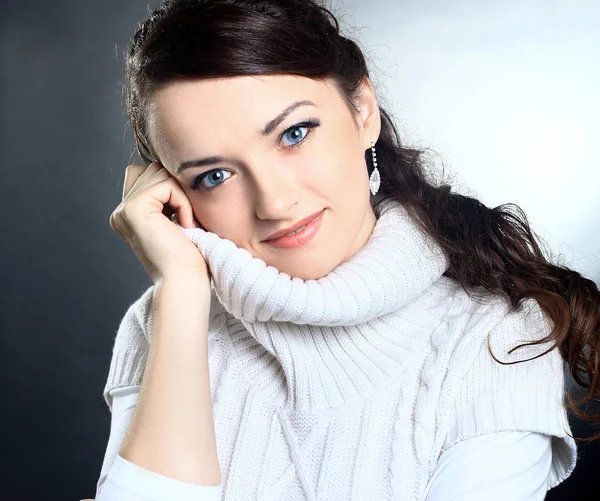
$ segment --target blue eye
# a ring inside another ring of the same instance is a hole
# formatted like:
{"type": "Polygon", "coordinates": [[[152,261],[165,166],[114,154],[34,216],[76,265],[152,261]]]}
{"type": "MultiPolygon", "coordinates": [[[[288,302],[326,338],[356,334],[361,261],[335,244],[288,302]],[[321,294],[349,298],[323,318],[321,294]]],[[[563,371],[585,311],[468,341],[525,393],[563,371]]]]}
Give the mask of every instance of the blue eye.
{"type": "Polygon", "coordinates": [[[202,174],[195,178],[194,182],[191,186],[192,189],[211,190],[220,185],[223,179],[223,175],[214,177],[214,174],[225,173],[232,174],[222,169],[216,169],[202,174]],[[209,180],[211,182],[215,180],[216,184],[203,185],[201,188],[200,185],[205,179],[209,180]]]}
{"type": "MultiPolygon", "coordinates": [[[[296,132],[307,128],[303,127],[296,126],[288,130],[281,136],[284,137],[292,132],[296,132]]],[[[290,140],[294,141],[300,137],[301,136],[303,137],[298,142],[291,145],[289,146],[294,146],[300,143],[301,141],[305,136],[306,135],[299,134],[295,134],[296,137],[290,140]]],[[[288,137],[292,137],[291,135],[288,137]]]]}
{"type": "MultiPolygon", "coordinates": [[[[215,178],[214,174],[225,173],[232,174],[228,171],[223,169],[217,169],[201,174],[195,178],[190,188],[195,189],[199,189],[203,191],[212,191],[225,183],[221,182],[228,178],[221,175],[215,178]],[[215,181],[215,184],[201,184],[205,179],[211,182],[215,181]]],[[[311,133],[311,130],[321,124],[317,119],[309,119],[309,120],[296,124],[287,129],[281,134],[280,139],[292,132],[302,129],[306,129],[308,131],[303,135],[301,135],[301,139],[285,148],[297,148],[302,144],[311,133]]],[[[299,136],[296,133],[294,140],[298,139],[299,136]]]]}
{"type": "MultiPolygon", "coordinates": [[[[312,129],[320,125],[319,121],[315,119],[309,119],[309,120],[294,125],[284,131],[279,139],[282,139],[291,132],[297,131],[301,129],[306,129],[307,132],[303,135],[301,140],[290,145],[289,147],[296,147],[303,143],[306,138],[310,135],[312,129]]],[[[298,137],[296,134],[296,140],[298,137]]]]}

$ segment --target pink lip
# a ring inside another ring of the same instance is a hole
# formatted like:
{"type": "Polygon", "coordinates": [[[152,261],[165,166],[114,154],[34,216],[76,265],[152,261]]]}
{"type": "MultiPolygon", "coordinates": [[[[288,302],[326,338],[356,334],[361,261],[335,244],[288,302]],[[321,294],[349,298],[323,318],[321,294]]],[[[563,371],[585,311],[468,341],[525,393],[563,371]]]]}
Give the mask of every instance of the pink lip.
{"type": "Polygon", "coordinates": [[[282,229],[275,232],[265,239],[264,241],[270,240],[274,240],[285,236],[289,233],[294,231],[309,223],[313,219],[319,215],[322,210],[314,213],[308,216],[297,222],[293,225],[287,228],[282,229]]]}
{"type": "Polygon", "coordinates": [[[319,214],[319,215],[310,221],[302,231],[290,236],[285,236],[271,240],[265,240],[264,242],[270,245],[278,248],[287,249],[295,248],[305,244],[313,238],[313,237],[319,230],[323,217],[324,209],[319,214]]]}

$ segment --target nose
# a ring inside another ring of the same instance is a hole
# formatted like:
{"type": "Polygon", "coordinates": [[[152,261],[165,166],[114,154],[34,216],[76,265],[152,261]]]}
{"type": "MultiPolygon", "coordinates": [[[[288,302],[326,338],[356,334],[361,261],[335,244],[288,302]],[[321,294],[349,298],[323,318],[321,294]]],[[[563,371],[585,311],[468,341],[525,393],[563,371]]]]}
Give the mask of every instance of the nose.
{"type": "Polygon", "coordinates": [[[271,169],[271,171],[262,175],[255,181],[256,191],[256,198],[255,202],[256,214],[260,219],[286,219],[290,214],[290,210],[296,203],[299,195],[296,180],[292,174],[284,169],[271,169]]]}

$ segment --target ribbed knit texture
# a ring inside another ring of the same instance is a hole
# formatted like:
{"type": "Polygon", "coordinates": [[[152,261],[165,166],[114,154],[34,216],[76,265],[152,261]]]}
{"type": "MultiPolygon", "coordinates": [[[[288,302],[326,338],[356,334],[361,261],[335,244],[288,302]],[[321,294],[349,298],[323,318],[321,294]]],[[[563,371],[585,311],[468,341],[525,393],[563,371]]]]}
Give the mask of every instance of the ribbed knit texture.
{"type": "MultiPolygon", "coordinates": [[[[488,354],[488,341],[495,356],[504,361],[525,359],[544,351],[549,345],[522,348],[507,356],[507,350],[522,342],[543,337],[551,328],[534,299],[526,301],[523,308],[512,313],[501,298],[472,299],[455,280],[442,276],[449,263],[439,246],[418,228],[398,202],[387,201],[367,244],[351,258],[317,281],[292,278],[218,235],[199,229],[182,229],[207,260],[212,276],[213,293],[209,329],[209,357],[212,400],[225,500],[261,499],[278,500],[420,500],[440,454],[455,443],[482,434],[508,430],[535,431],[555,436],[549,486],[553,487],[566,478],[575,467],[576,451],[564,407],[564,364],[557,350],[537,359],[513,365],[500,365],[488,354]]],[[[110,407],[109,391],[116,387],[140,384],[152,331],[152,286],[127,311],[118,329],[104,395],[110,407]]]]}

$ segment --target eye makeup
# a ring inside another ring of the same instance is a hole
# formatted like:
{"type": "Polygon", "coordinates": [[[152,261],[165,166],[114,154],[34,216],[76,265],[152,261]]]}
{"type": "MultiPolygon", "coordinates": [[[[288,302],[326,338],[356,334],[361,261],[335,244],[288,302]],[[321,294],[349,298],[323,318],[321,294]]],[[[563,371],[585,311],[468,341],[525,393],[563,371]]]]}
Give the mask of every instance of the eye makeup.
{"type": "MultiPolygon", "coordinates": [[[[297,148],[306,142],[307,138],[312,134],[312,130],[320,125],[320,121],[315,118],[308,118],[310,119],[294,124],[281,133],[278,139],[278,143],[281,142],[282,138],[289,132],[296,129],[306,128],[307,132],[301,140],[286,147],[283,149],[292,148],[297,148]]],[[[195,178],[190,186],[191,189],[201,191],[212,191],[225,184],[223,181],[211,187],[202,186],[200,183],[210,175],[219,172],[230,172],[224,169],[213,169],[201,174],[195,178]]]]}

